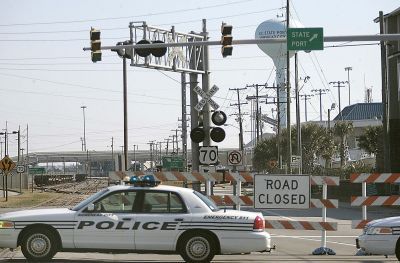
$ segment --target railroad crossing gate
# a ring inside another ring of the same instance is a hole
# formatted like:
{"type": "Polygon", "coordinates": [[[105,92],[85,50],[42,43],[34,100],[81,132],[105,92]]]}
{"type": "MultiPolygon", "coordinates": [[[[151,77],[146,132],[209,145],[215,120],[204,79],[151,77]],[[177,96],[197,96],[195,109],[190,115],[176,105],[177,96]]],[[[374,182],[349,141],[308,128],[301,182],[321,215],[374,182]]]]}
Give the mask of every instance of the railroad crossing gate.
{"type": "Polygon", "coordinates": [[[16,164],[6,155],[0,162],[0,169],[3,170],[4,174],[7,175],[8,175],[9,172],[15,168],[16,164]]]}
{"type": "Polygon", "coordinates": [[[232,150],[234,151],[230,151],[226,154],[228,154],[228,159],[227,157],[228,163],[228,165],[237,166],[243,165],[243,153],[242,151],[232,150]]]}
{"type": "Polygon", "coordinates": [[[214,110],[216,110],[220,107],[219,106],[211,97],[219,90],[218,86],[214,85],[212,87],[207,93],[203,91],[201,87],[197,86],[194,89],[194,90],[198,95],[202,97],[202,98],[195,107],[195,108],[197,111],[201,111],[207,102],[214,110]]]}

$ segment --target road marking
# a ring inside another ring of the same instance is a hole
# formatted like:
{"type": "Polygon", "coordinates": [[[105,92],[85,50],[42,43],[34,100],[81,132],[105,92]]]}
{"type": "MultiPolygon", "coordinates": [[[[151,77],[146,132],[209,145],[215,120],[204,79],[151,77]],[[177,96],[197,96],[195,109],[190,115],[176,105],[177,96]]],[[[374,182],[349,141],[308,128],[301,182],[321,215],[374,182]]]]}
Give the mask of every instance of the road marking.
{"type": "MultiPolygon", "coordinates": [[[[270,213],[272,215],[281,217],[290,221],[295,221],[293,218],[287,217],[271,211],[265,211],[266,213],[270,213]]],[[[265,219],[265,214],[264,217],[265,219]]]]}
{"type": "MultiPolygon", "coordinates": [[[[314,238],[321,237],[321,235],[315,236],[317,235],[309,236],[294,236],[284,235],[270,234],[271,236],[278,237],[295,237],[310,238],[314,238]]],[[[334,238],[355,238],[359,236],[328,236],[327,234],[327,237],[334,238]]]]}
{"type": "MultiPolygon", "coordinates": [[[[282,236],[282,237],[286,237],[291,238],[305,240],[312,241],[321,242],[321,239],[316,239],[306,238],[298,236],[282,236]]],[[[328,240],[325,242],[330,243],[342,245],[356,247],[356,245],[355,244],[341,243],[343,242],[328,241],[328,240]]],[[[280,237],[281,236],[274,236],[276,237],[280,237]]]]}

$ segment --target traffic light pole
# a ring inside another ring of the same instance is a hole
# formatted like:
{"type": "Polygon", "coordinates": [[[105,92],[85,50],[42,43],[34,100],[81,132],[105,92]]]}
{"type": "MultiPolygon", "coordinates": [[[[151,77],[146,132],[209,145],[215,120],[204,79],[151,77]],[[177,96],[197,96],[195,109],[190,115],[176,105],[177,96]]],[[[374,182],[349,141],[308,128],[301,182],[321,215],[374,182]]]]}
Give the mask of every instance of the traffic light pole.
{"type": "MultiPolygon", "coordinates": [[[[207,45],[203,49],[203,68],[202,68],[204,72],[202,75],[202,88],[205,93],[208,94],[210,89],[210,81],[209,60],[209,50],[207,45]]],[[[203,142],[203,146],[210,146],[211,144],[210,133],[210,106],[208,102],[207,102],[203,108],[203,126],[205,134],[205,138],[203,142]]],[[[206,26],[206,19],[203,19],[203,25],[202,34],[204,38],[204,42],[208,40],[208,34],[206,26]]]]}
{"type": "MultiPolygon", "coordinates": [[[[198,96],[196,92],[194,90],[198,83],[198,74],[196,73],[191,73],[189,74],[190,78],[190,103],[191,129],[198,126],[198,113],[194,106],[198,104],[198,96]]],[[[192,171],[199,171],[199,143],[192,142],[191,146],[192,145],[191,149],[192,155],[192,171]]],[[[194,48],[192,52],[196,52],[196,55],[190,57],[192,58],[190,62],[192,65],[196,63],[196,61],[198,53],[198,48],[194,48]]]]}

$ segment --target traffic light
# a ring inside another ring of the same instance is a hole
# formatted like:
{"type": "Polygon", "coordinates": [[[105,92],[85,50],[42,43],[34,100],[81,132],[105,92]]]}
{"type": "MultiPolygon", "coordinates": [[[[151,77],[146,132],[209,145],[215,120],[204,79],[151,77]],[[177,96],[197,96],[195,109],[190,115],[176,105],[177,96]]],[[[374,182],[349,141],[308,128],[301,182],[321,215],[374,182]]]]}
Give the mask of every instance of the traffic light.
{"type": "MultiPolygon", "coordinates": [[[[167,50],[166,46],[162,48],[143,48],[135,49],[136,54],[141,57],[146,57],[150,55],[151,54],[155,57],[161,57],[165,55],[167,50]]],[[[145,45],[153,43],[154,44],[164,43],[164,42],[160,40],[156,40],[151,42],[148,40],[144,39],[139,41],[135,44],[140,45],[145,45]]]]}
{"type": "Polygon", "coordinates": [[[91,59],[94,63],[98,61],[101,61],[102,57],[101,47],[100,34],[100,30],[98,30],[93,28],[92,27],[90,31],[91,49],[91,59]]]}
{"type": "Polygon", "coordinates": [[[221,47],[221,52],[223,56],[224,57],[231,56],[232,54],[233,47],[232,45],[232,41],[233,37],[232,36],[232,25],[227,25],[226,23],[222,23],[221,28],[221,35],[222,33],[221,39],[222,49],[221,47]]]}

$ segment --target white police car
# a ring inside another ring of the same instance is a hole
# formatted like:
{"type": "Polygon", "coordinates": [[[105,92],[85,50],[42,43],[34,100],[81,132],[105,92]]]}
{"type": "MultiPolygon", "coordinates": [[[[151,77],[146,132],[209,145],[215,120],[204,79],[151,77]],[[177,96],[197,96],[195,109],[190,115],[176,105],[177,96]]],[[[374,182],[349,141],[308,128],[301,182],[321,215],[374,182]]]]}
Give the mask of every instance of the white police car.
{"type": "Polygon", "coordinates": [[[15,248],[20,246],[25,257],[32,261],[45,261],[50,259],[59,251],[86,252],[90,251],[101,252],[127,252],[146,253],[150,252],[180,254],[186,262],[209,262],[217,254],[226,254],[271,251],[270,235],[264,230],[264,220],[261,213],[229,210],[220,210],[210,199],[191,189],[160,185],[156,186],[137,186],[119,185],[106,188],[95,194],[71,209],[66,208],[30,210],[0,214],[0,248],[15,248]]]}
{"type": "Polygon", "coordinates": [[[391,217],[370,221],[365,227],[362,234],[356,240],[356,244],[357,248],[368,254],[387,255],[391,255],[395,254],[398,260],[400,260],[400,217],[391,217]]]}

